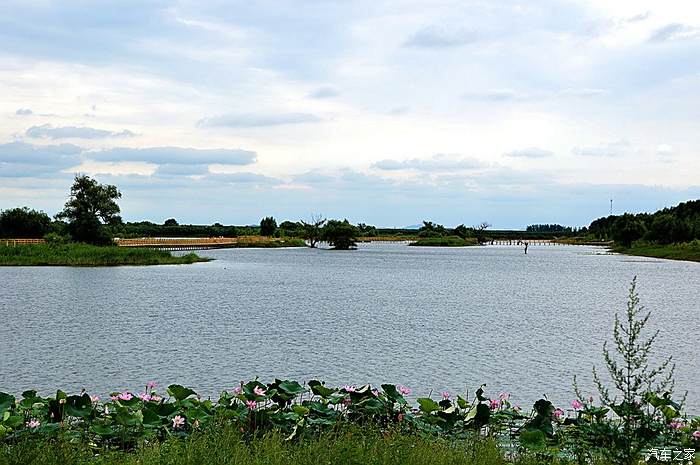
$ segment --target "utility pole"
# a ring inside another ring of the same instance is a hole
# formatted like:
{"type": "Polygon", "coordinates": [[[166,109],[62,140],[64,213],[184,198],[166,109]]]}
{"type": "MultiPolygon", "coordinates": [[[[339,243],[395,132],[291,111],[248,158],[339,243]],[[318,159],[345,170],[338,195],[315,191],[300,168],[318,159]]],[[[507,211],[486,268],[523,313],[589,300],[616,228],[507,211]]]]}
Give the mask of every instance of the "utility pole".
{"type": "Polygon", "coordinates": [[[610,202],[610,214],[612,217],[613,211],[613,200],[611,195],[610,202]]]}

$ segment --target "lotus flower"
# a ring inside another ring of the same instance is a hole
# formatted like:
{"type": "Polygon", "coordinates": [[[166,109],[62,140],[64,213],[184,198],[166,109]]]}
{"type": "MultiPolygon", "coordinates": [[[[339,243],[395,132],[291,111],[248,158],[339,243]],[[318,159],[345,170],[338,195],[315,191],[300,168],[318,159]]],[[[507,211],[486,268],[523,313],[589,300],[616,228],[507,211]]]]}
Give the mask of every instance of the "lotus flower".
{"type": "Polygon", "coordinates": [[[444,400],[445,399],[449,399],[450,397],[450,393],[446,391],[443,391],[441,394],[444,400]]]}
{"type": "Polygon", "coordinates": [[[154,402],[160,402],[163,398],[160,396],[154,394],[150,396],[150,400],[154,402]]]}
{"type": "Polygon", "coordinates": [[[700,439],[700,430],[697,430],[692,433],[693,438],[698,439],[700,439]]]}
{"type": "Polygon", "coordinates": [[[398,385],[397,387],[400,394],[405,395],[410,395],[412,391],[411,389],[407,387],[402,385],[398,385]]]}
{"type": "Polygon", "coordinates": [[[128,401],[132,399],[133,397],[134,396],[130,393],[126,391],[124,391],[118,395],[118,399],[121,400],[128,401]]]}
{"type": "Polygon", "coordinates": [[[147,384],[147,388],[149,391],[154,389],[158,386],[157,385],[156,381],[149,381],[147,384]]]}
{"type": "Polygon", "coordinates": [[[377,389],[373,389],[372,392],[373,396],[378,397],[379,395],[379,391],[377,389]]]}
{"type": "Polygon", "coordinates": [[[142,401],[147,402],[151,400],[152,398],[152,396],[150,394],[146,393],[139,393],[138,396],[142,401]]]}
{"type": "Polygon", "coordinates": [[[185,418],[179,415],[176,415],[172,420],[172,424],[174,429],[177,428],[184,426],[185,422],[185,418]]]}
{"type": "Polygon", "coordinates": [[[267,391],[260,386],[256,386],[253,391],[256,396],[264,396],[266,392],[267,391]]]}
{"type": "Polygon", "coordinates": [[[682,419],[673,419],[669,425],[669,426],[674,429],[680,429],[684,427],[684,423],[683,423],[682,419]]]}
{"type": "Polygon", "coordinates": [[[571,404],[572,408],[575,410],[580,410],[583,406],[583,405],[578,399],[574,399],[571,404]]]}
{"type": "Polygon", "coordinates": [[[356,392],[356,390],[355,386],[349,385],[344,385],[342,389],[346,391],[347,392],[356,392]]]}
{"type": "Polygon", "coordinates": [[[26,423],[26,426],[31,429],[37,428],[39,427],[41,423],[37,420],[35,419],[31,419],[30,421],[26,423]]]}
{"type": "Polygon", "coordinates": [[[503,401],[508,400],[510,395],[508,392],[502,392],[499,394],[499,398],[503,401]]]}
{"type": "Polygon", "coordinates": [[[562,415],[563,417],[564,412],[562,409],[558,408],[553,412],[554,417],[557,419],[561,418],[562,415]]]}
{"type": "Polygon", "coordinates": [[[240,386],[235,386],[237,387],[233,388],[233,392],[236,394],[240,394],[242,390],[240,386]]]}
{"type": "Polygon", "coordinates": [[[501,403],[499,399],[494,399],[490,400],[490,408],[491,410],[495,410],[499,408],[501,403]]]}
{"type": "Polygon", "coordinates": [[[93,395],[95,396],[90,396],[91,401],[93,404],[97,404],[99,402],[100,398],[100,396],[98,395],[93,395]]]}
{"type": "Polygon", "coordinates": [[[247,401],[246,402],[246,406],[249,408],[247,409],[253,410],[256,408],[257,404],[257,402],[253,400],[249,400],[247,401]]]}

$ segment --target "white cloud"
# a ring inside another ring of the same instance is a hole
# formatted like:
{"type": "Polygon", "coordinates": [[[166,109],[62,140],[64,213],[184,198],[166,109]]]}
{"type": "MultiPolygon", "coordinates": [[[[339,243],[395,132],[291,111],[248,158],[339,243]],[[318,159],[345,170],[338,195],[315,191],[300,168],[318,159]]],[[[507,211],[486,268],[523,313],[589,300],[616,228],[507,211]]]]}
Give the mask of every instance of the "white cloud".
{"type": "Polygon", "coordinates": [[[55,127],[50,124],[46,124],[39,126],[32,126],[25,131],[26,136],[32,138],[67,139],[68,138],[93,139],[110,138],[124,138],[137,136],[134,132],[126,129],[119,131],[112,131],[88,127],[79,127],[73,126],[55,127]]]}
{"type": "Polygon", "coordinates": [[[226,127],[231,128],[261,127],[298,124],[319,122],[321,119],[314,115],[306,113],[283,113],[279,114],[227,114],[200,119],[197,123],[197,127],[204,128],[226,127]]]}
{"type": "Polygon", "coordinates": [[[515,150],[504,153],[505,157],[522,158],[543,158],[550,157],[554,155],[554,153],[548,150],[535,147],[531,147],[523,149],[515,150]]]}
{"type": "Polygon", "coordinates": [[[404,160],[386,159],[380,160],[373,164],[372,167],[382,170],[392,171],[397,170],[438,171],[459,170],[467,170],[480,168],[484,167],[484,163],[477,159],[471,158],[460,157],[456,155],[442,154],[438,154],[426,159],[416,158],[404,160]]]}

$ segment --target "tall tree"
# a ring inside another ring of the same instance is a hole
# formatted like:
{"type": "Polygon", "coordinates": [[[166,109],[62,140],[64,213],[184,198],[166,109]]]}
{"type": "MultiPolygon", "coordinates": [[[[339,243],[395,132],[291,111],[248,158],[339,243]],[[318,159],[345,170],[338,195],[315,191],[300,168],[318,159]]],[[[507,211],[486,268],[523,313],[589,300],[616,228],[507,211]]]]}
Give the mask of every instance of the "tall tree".
{"type": "Polygon", "coordinates": [[[273,236],[277,229],[277,224],[275,218],[270,216],[271,217],[266,217],[261,220],[260,225],[260,235],[265,236],[273,236]]]}
{"type": "Polygon", "coordinates": [[[120,210],[116,200],[122,197],[115,185],[103,185],[86,175],[76,175],[70,193],[70,198],[66,203],[63,211],[56,215],[56,219],[68,221],[68,231],[74,240],[99,245],[110,244],[112,240],[110,232],[106,225],[116,225],[121,223],[120,210]]]}
{"type": "Polygon", "coordinates": [[[331,245],[334,249],[341,250],[347,250],[356,247],[356,240],[359,235],[359,231],[357,227],[349,223],[347,219],[342,221],[338,220],[329,220],[323,228],[322,234],[322,238],[331,245]]]}
{"type": "Polygon", "coordinates": [[[315,248],[317,243],[321,240],[322,236],[322,227],[327,221],[322,215],[318,214],[312,214],[310,223],[301,220],[303,227],[303,238],[307,240],[311,248],[315,248]]]}

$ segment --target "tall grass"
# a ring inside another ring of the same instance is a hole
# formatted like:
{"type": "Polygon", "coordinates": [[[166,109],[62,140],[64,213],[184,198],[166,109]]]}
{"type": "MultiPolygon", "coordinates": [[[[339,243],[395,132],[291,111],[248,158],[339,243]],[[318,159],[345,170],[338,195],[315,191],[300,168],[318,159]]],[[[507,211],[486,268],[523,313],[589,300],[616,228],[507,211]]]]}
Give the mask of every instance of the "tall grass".
{"type": "Polygon", "coordinates": [[[84,446],[69,443],[67,439],[60,439],[50,442],[25,442],[0,450],[0,465],[18,465],[22,464],[51,465],[93,464],[98,465],[182,465],[238,464],[245,465],[318,465],[322,464],[395,465],[501,465],[512,463],[524,465],[560,462],[542,461],[530,456],[521,456],[514,462],[507,462],[502,452],[491,439],[478,439],[452,440],[414,436],[397,433],[352,429],[289,441],[279,434],[269,434],[251,439],[245,439],[234,429],[228,427],[218,430],[214,429],[194,435],[187,439],[170,439],[162,443],[140,446],[136,451],[128,452],[92,450],[84,446]]]}
{"type": "Polygon", "coordinates": [[[0,266],[105,266],[138,265],[181,264],[190,264],[195,262],[209,260],[192,253],[182,256],[174,256],[168,251],[143,248],[104,247],[75,243],[68,244],[39,244],[10,246],[0,245],[0,266]]]}

